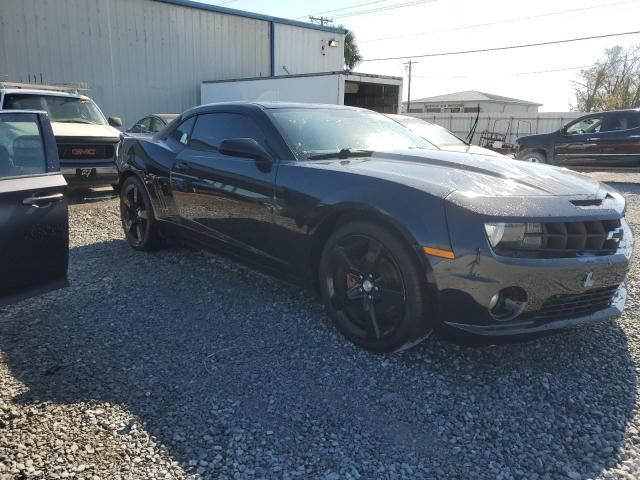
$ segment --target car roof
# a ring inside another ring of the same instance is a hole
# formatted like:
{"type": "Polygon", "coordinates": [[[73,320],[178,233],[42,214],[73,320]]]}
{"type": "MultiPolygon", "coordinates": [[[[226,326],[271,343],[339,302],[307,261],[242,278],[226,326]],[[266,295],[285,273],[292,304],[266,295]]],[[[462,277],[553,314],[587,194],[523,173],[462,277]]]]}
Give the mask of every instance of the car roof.
{"type": "Polygon", "coordinates": [[[626,109],[616,110],[598,111],[588,112],[581,116],[582,117],[577,117],[576,119],[585,117],[590,116],[606,114],[625,113],[633,112],[636,113],[640,113],[640,108],[636,108],[634,109],[626,109]]]}
{"type": "Polygon", "coordinates": [[[77,98],[89,100],[89,97],[79,94],[68,92],[49,90],[23,89],[21,88],[8,88],[4,89],[0,89],[6,94],[12,94],[16,93],[18,94],[35,95],[56,96],[77,98]]]}
{"type": "Polygon", "coordinates": [[[237,109],[259,109],[263,110],[284,109],[327,109],[363,111],[368,111],[357,107],[330,104],[308,103],[286,102],[267,102],[245,101],[234,101],[232,102],[225,102],[205,104],[194,108],[193,111],[202,111],[210,108],[221,109],[225,108],[225,107],[237,109]]]}

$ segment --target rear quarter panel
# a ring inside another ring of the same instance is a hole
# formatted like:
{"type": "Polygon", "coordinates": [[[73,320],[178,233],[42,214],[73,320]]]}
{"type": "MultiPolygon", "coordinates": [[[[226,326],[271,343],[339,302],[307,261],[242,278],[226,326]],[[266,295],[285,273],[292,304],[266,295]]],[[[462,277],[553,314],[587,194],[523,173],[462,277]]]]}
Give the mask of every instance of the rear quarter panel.
{"type": "Polygon", "coordinates": [[[135,175],[145,184],[154,208],[154,214],[157,219],[166,219],[176,214],[176,209],[171,197],[170,180],[170,173],[175,154],[167,144],[162,140],[157,141],[152,138],[134,137],[125,137],[119,151],[117,163],[122,182],[130,175],[135,175]]]}

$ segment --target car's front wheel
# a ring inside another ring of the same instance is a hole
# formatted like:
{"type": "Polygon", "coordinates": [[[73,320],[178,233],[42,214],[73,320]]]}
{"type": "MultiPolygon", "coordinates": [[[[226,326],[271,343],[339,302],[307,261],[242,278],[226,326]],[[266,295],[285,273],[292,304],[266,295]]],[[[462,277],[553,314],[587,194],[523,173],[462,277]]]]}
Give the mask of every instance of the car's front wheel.
{"type": "Polygon", "coordinates": [[[367,222],[355,222],[340,227],[328,240],[323,250],[319,271],[321,292],[328,312],[339,330],[348,340],[361,347],[374,352],[383,353],[401,350],[425,335],[430,328],[425,299],[425,283],[418,260],[412,250],[400,236],[376,224],[367,222]]]}
{"type": "Polygon", "coordinates": [[[547,163],[547,159],[546,159],[545,155],[539,152],[528,152],[520,157],[521,160],[532,163],[543,163],[541,164],[547,163]]]}
{"type": "Polygon", "coordinates": [[[161,246],[162,241],[157,230],[157,226],[153,214],[151,202],[145,189],[141,181],[136,176],[130,176],[123,183],[120,189],[120,207],[122,223],[126,239],[130,246],[137,250],[152,250],[161,246]]]}

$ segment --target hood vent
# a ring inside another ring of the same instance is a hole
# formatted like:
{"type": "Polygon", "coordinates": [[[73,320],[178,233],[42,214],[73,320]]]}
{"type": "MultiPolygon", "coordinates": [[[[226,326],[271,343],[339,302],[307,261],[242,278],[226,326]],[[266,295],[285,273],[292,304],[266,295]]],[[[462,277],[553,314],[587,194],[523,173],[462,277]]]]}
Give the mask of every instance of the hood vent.
{"type": "Polygon", "coordinates": [[[570,200],[572,204],[580,208],[601,207],[604,201],[613,198],[608,192],[605,197],[601,198],[586,199],[582,199],[570,200]]]}

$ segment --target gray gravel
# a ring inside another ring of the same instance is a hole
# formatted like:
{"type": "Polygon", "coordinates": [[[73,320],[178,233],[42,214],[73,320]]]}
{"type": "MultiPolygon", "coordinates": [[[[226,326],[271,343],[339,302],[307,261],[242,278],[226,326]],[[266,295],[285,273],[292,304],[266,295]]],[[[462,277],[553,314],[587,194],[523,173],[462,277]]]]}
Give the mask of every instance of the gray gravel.
{"type": "MultiPolygon", "coordinates": [[[[575,479],[598,478],[635,479],[640,478],[640,417],[637,381],[640,350],[638,258],[629,277],[630,294],[626,312],[619,320],[516,344],[468,347],[433,338],[404,354],[375,357],[348,344],[329,323],[313,295],[212,255],[175,248],[152,254],[134,252],[123,241],[115,200],[71,206],[72,245],[70,275],[71,287],[0,311],[0,478],[180,479],[185,478],[292,478],[575,479]]],[[[640,186],[617,185],[629,199],[628,218],[640,236],[640,186]]]]}

